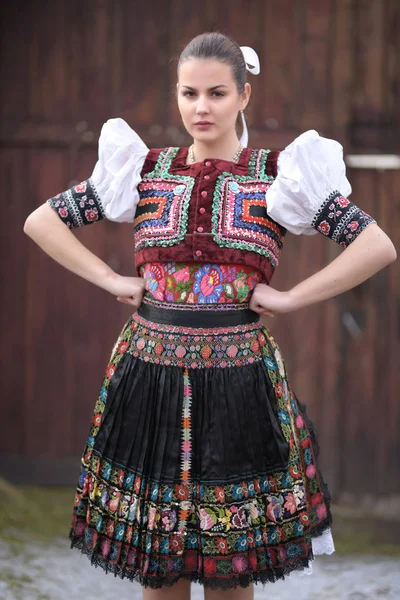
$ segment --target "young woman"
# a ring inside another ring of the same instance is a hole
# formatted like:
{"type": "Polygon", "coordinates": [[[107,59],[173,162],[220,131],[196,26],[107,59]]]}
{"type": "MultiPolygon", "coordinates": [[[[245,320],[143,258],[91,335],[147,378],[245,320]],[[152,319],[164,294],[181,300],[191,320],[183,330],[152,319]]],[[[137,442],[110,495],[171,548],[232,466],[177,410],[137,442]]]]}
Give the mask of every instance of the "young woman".
{"type": "Polygon", "coordinates": [[[248,148],[244,114],[251,92],[246,71],[258,72],[258,55],[221,34],[207,33],[194,38],[182,52],[178,65],[177,102],[184,126],[194,141],[190,147],[149,148],[122,119],[110,119],[103,127],[99,142],[99,159],[90,178],[44,203],[27,218],[24,231],[57,262],[134,307],[112,351],[94,411],[90,434],[83,454],[70,534],[70,542],[104,570],[142,583],[144,599],[190,598],[190,580],[203,583],[207,600],[227,597],[241,600],[253,598],[253,583],[273,582],[294,571],[307,570],[315,554],[333,552],[329,493],[316,464],[317,447],[314,429],[291,388],[278,345],[260,319],[260,315],[274,315],[306,307],[349,290],[396,259],[394,245],[374,220],[346,198],[350,192],[339,142],[321,137],[313,130],[301,134],[283,152],[248,148]],[[268,285],[278,262],[286,230],[307,234],[320,232],[345,249],[329,266],[285,292],[268,285]],[[122,277],[78,242],[71,229],[106,219],[134,222],[137,277],[122,277]],[[240,144],[236,128],[238,121],[245,125],[240,144]]]}

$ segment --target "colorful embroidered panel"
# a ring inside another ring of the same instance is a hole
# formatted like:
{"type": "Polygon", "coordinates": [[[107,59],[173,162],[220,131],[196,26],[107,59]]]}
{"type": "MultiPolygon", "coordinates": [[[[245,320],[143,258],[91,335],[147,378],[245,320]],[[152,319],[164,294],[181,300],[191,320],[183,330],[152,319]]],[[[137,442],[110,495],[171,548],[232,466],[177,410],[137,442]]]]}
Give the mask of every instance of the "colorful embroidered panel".
{"type": "Polygon", "coordinates": [[[141,266],[139,270],[142,277],[144,278],[147,292],[157,300],[182,304],[186,303],[192,304],[238,303],[249,302],[254,287],[263,280],[262,274],[252,267],[244,265],[187,263],[169,262],[171,263],[147,263],[141,266]]]}
{"type": "Polygon", "coordinates": [[[273,178],[267,175],[267,162],[269,155],[271,151],[268,149],[252,149],[248,162],[248,176],[253,178],[267,180],[273,180],[273,178]]]}
{"type": "Polygon", "coordinates": [[[97,222],[105,218],[103,207],[93,182],[90,178],[83,181],[77,185],[47,200],[47,202],[52,207],[67,226],[72,229],[97,222]]]}
{"type": "Polygon", "coordinates": [[[135,241],[136,250],[151,246],[169,246],[177,244],[183,240],[187,230],[188,216],[188,208],[195,179],[189,176],[169,176],[168,179],[162,178],[152,178],[147,175],[138,187],[140,198],[136,211],[134,223],[135,241]]]}
{"type": "Polygon", "coordinates": [[[360,209],[338,191],[333,191],[317,212],[312,222],[312,226],[318,231],[327,237],[331,239],[345,248],[370,224],[377,222],[372,217],[360,209]]]}
{"type": "Polygon", "coordinates": [[[266,193],[275,178],[264,175],[261,180],[243,176],[233,175],[224,171],[217,181],[214,196],[212,216],[212,232],[215,242],[221,246],[236,248],[256,252],[269,258],[274,267],[276,267],[283,244],[285,229],[275,222],[268,216],[265,197],[266,193]]]}
{"type": "MultiPolygon", "coordinates": [[[[203,482],[182,471],[174,482],[168,483],[152,479],[135,470],[126,468],[96,453],[96,445],[109,398],[112,380],[123,362],[130,361],[129,352],[139,324],[131,317],[124,327],[114,347],[94,410],[90,433],[83,453],[70,533],[71,544],[86,553],[94,564],[133,580],[159,587],[162,583],[174,581],[179,574],[195,579],[198,568],[204,581],[223,587],[225,582],[272,581],[285,577],[290,571],[308,566],[312,558],[311,535],[317,535],[326,530],[331,521],[329,501],[316,461],[317,440],[314,428],[290,387],[280,351],[274,339],[266,329],[258,329],[258,341],[265,370],[274,388],[280,425],[290,451],[286,468],[269,473],[262,472],[229,481],[203,482]]],[[[192,458],[191,419],[191,377],[195,382],[195,374],[185,369],[182,438],[182,464],[189,465],[192,458]]],[[[185,335],[168,332],[176,344],[185,335]]],[[[166,331],[158,331],[158,337],[164,340],[166,331]]],[[[221,344],[227,333],[220,331],[221,344]]],[[[243,338],[246,334],[242,332],[237,338],[243,338]]],[[[201,335],[201,341],[208,341],[201,335]]]]}
{"type": "Polygon", "coordinates": [[[260,349],[266,342],[261,323],[214,328],[201,329],[203,335],[199,337],[199,328],[156,324],[135,313],[132,318],[132,327],[133,335],[128,352],[134,357],[147,362],[169,366],[175,366],[192,369],[203,368],[223,368],[253,364],[262,360],[260,349]]]}

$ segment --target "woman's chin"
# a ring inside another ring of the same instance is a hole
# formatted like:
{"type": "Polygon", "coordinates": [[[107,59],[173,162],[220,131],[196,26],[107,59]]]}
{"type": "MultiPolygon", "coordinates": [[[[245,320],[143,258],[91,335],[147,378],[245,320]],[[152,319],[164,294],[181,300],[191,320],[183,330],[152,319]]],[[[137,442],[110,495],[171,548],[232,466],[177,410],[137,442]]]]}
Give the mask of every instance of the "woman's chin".
{"type": "Polygon", "coordinates": [[[215,142],[218,138],[218,136],[214,133],[216,132],[202,131],[197,130],[191,132],[191,135],[195,141],[196,141],[204,143],[211,143],[215,142]]]}

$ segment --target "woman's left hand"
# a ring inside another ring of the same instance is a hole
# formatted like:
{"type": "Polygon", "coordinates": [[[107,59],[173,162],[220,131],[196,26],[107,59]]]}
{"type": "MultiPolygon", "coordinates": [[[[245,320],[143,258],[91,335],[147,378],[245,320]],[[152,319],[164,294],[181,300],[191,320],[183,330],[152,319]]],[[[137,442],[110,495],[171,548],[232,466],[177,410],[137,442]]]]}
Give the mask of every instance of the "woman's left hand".
{"type": "Polygon", "coordinates": [[[260,284],[260,283],[255,286],[250,302],[250,309],[261,315],[266,315],[274,317],[275,313],[280,314],[289,312],[296,309],[294,300],[290,292],[281,292],[265,284],[260,284]]]}

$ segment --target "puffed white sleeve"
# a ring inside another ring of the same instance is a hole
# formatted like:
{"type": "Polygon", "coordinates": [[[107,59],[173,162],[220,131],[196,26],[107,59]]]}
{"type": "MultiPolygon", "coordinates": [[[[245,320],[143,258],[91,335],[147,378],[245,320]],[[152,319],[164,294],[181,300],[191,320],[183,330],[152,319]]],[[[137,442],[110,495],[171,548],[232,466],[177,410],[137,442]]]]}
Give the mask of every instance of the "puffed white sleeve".
{"type": "Polygon", "coordinates": [[[322,137],[314,130],[309,130],[299,136],[278,155],[277,176],[266,193],[267,214],[292,233],[311,235],[319,232],[333,240],[343,247],[347,247],[357,237],[361,231],[371,223],[376,223],[375,219],[360,209],[348,199],[352,189],[346,175],[346,169],[343,157],[343,147],[335,140],[322,137]]]}
{"type": "Polygon", "coordinates": [[[133,222],[139,198],[137,187],[141,180],[140,174],[149,149],[135,131],[121,118],[108,119],[101,129],[98,146],[98,158],[91,176],[69,189],[47,200],[50,205],[69,228],[76,228],[97,222],[105,218],[112,221],[121,222],[133,222]]]}

